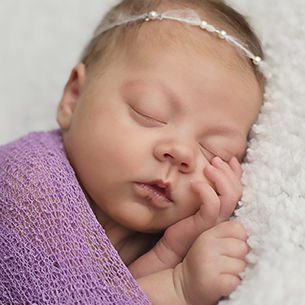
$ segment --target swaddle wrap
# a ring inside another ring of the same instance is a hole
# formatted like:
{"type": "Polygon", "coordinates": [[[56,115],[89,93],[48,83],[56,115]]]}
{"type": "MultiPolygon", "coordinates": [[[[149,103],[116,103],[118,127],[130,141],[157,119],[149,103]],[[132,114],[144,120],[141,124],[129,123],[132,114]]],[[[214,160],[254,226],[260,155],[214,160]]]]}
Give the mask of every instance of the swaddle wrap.
{"type": "Polygon", "coordinates": [[[150,303],[124,264],[95,217],[76,178],[75,174],[65,154],[60,132],[56,130],[51,132],[42,132],[32,133],[27,136],[0,148],[0,304],[87,304],[139,304],[144,305],[150,303]]]}

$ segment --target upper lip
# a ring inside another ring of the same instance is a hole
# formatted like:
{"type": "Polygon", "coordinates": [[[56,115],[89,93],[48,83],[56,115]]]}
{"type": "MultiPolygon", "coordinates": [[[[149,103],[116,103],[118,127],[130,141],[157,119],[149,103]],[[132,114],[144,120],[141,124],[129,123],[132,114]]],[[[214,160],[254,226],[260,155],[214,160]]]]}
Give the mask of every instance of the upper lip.
{"type": "Polygon", "coordinates": [[[152,186],[156,186],[160,188],[161,188],[164,193],[164,194],[169,201],[172,201],[171,192],[171,187],[170,183],[164,181],[159,179],[160,180],[155,180],[147,183],[147,184],[152,186]]]}

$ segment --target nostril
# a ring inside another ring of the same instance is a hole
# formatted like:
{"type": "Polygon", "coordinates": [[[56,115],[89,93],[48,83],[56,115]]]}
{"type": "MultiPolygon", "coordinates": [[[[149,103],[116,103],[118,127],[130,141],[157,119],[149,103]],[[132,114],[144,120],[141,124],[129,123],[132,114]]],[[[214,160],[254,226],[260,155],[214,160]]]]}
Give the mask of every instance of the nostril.
{"type": "Polygon", "coordinates": [[[170,159],[174,158],[168,153],[165,153],[164,156],[166,159],[170,158],[170,159]]]}
{"type": "Polygon", "coordinates": [[[174,157],[174,156],[169,153],[164,153],[163,156],[165,160],[171,159],[173,163],[174,160],[174,163],[180,167],[180,168],[185,170],[189,169],[189,164],[188,162],[180,161],[174,157]]]}
{"type": "Polygon", "coordinates": [[[187,163],[183,162],[181,162],[181,166],[182,168],[187,169],[189,166],[187,163]]]}

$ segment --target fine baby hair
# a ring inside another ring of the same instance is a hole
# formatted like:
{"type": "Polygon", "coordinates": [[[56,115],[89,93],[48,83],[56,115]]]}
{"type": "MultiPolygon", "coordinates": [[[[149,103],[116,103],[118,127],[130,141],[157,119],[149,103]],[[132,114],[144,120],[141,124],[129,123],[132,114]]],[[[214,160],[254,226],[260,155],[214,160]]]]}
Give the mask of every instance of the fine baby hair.
{"type": "MultiPolygon", "coordinates": [[[[159,21],[166,20],[170,20],[179,22],[198,27],[215,35],[233,45],[242,55],[247,57],[251,60],[253,65],[257,66],[261,65],[264,55],[259,40],[244,17],[235,10],[227,5],[223,1],[205,0],[193,0],[189,1],[177,0],[170,1],[166,0],[146,0],[140,1],[124,0],[108,12],[96,29],[92,39],[83,53],[80,61],[84,63],[87,67],[96,62],[105,58],[113,52],[115,47],[119,48],[126,43],[125,47],[131,47],[133,38],[132,33],[135,34],[139,31],[144,21],[150,21],[155,20],[159,21]],[[202,12],[202,17],[199,16],[202,12]]],[[[171,26],[175,27],[175,23],[171,26]]],[[[257,71],[257,67],[253,68],[257,71]]],[[[152,37],[147,39],[154,39],[152,37]]],[[[261,78],[261,75],[257,77],[261,78]]]]}

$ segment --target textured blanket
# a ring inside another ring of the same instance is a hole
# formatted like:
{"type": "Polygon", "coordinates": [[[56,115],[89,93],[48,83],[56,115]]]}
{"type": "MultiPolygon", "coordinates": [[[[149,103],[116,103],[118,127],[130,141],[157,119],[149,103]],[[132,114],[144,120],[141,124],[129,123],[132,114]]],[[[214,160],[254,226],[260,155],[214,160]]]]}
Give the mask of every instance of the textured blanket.
{"type": "Polygon", "coordinates": [[[253,129],[249,146],[247,162],[244,167],[244,195],[242,199],[243,204],[237,213],[238,217],[245,225],[250,235],[249,240],[252,250],[248,257],[250,264],[244,275],[244,281],[236,291],[231,295],[231,300],[221,302],[227,305],[298,305],[305,304],[305,187],[305,32],[304,20],[305,12],[305,2],[301,0],[279,1],[267,0],[259,1],[231,0],[245,15],[250,16],[253,24],[260,31],[269,64],[273,75],[268,84],[265,100],[265,104],[258,120],[253,129]]]}
{"type": "Polygon", "coordinates": [[[59,131],[44,133],[33,133],[15,142],[0,148],[0,304],[7,305],[35,304],[39,305],[48,304],[109,304],[121,305],[136,304],[141,305],[150,304],[105,234],[103,229],[96,219],[65,155],[59,131]]]}

